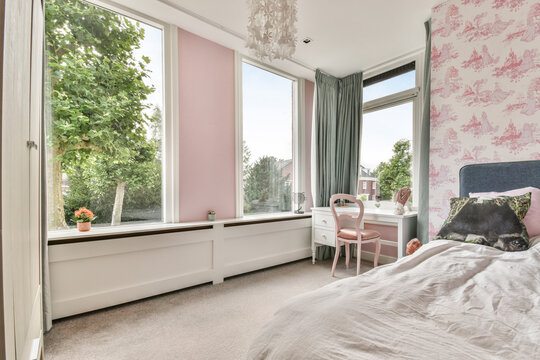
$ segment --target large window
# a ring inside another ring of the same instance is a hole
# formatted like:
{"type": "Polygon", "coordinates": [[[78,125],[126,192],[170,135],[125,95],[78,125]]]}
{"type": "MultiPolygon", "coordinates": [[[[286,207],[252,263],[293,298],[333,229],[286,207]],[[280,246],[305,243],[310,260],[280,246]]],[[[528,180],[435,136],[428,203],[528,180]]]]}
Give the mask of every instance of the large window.
{"type": "Polygon", "coordinates": [[[89,208],[96,217],[94,226],[105,226],[136,222],[151,222],[162,221],[162,184],[163,30],[103,8],[78,0],[46,0],[45,5],[46,37],[46,108],[48,169],[47,167],[49,229],[63,229],[75,226],[71,218],[79,207],[89,208]]]}
{"type": "Polygon", "coordinates": [[[286,212],[291,210],[291,200],[293,176],[293,97],[294,81],[243,61],[242,66],[242,98],[243,104],[242,123],[243,135],[243,214],[286,212]]]}
{"type": "MultiPolygon", "coordinates": [[[[364,110],[362,127],[361,156],[361,169],[360,182],[369,179],[373,181],[372,189],[376,189],[376,194],[370,194],[370,200],[378,200],[383,201],[392,199],[394,192],[405,186],[413,187],[413,141],[416,92],[415,70],[406,69],[404,73],[394,75],[390,72],[379,81],[364,87],[364,110]]],[[[363,189],[358,189],[362,193],[369,193],[363,189]]]]}

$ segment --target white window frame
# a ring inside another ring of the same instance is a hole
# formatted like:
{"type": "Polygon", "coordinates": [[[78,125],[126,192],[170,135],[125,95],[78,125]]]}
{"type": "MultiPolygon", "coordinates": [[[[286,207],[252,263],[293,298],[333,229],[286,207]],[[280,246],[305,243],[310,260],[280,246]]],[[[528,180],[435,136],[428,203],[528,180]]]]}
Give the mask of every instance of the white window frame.
{"type": "MultiPolygon", "coordinates": [[[[424,51],[420,50],[408,55],[404,56],[396,60],[381,65],[368,70],[364,74],[364,80],[370,78],[415,61],[415,87],[410,89],[379,98],[363,103],[363,114],[385,109],[413,101],[413,125],[412,154],[412,175],[413,209],[416,209],[418,205],[418,192],[414,190],[419,188],[419,162],[421,131],[422,109],[422,102],[423,94],[422,89],[424,70],[424,51]]],[[[359,161],[361,161],[361,148],[360,151],[359,161]]]]}
{"type": "Polygon", "coordinates": [[[162,30],[163,38],[163,62],[162,66],[163,72],[163,123],[162,134],[163,138],[162,161],[162,223],[180,222],[179,205],[179,133],[179,123],[173,119],[178,119],[179,109],[178,96],[178,81],[173,81],[178,78],[178,31],[177,27],[136,11],[132,9],[108,0],[81,0],[109,11],[117,13],[162,30]]]}
{"type": "MultiPolygon", "coordinates": [[[[305,138],[305,80],[282,71],[235,51],[235,115],[236,119],[235,123],[236,145],[235,151],[236,161],[236,217],[240,218],[244,216],[243,183],[243,102],[242,79],[242,63],[246,63],[290,80],[293,82],[292,116],[293,170],[293,181],[292,192],[305,192],[305,138]]],[[[291,196],[291,214],[294,210],[294,196],[291,196]]],[[[268,216],[268,213],[263,214],[268,216]]]]}

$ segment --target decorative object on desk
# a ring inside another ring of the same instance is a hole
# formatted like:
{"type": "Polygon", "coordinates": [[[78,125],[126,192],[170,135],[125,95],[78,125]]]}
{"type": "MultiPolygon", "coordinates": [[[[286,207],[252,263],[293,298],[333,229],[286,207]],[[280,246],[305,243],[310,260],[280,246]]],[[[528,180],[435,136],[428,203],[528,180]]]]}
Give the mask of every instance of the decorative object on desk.
{"type": "Polygon", "coordinates": [[[216,215],[215,211],[211,210],[209,210],[207,214],[207,217],[209,221],[215,221],[216,217],[216,215]]]}
{"type": "Polygon", "coordinates": [[[74,216],[71,220],[77,223],[77,229],[82,232],[91,230],[91,222],[95,220],[98,217],[94,216],[94,215],[92,211],[84,207],[80,207],[79,209],[75,211],[74,216]]]}
{"type": "Polygon", "coordinates": [[[374,204],[376,208],[380,208],[381,205],[380,202],[378,202],[378,201],[374,204]]]}
{"type": "Polygon", "coordinates": [[[421,241],[419,239],[415,238],[414,238],[407,243],[406,250],[406,255],[411,255],[423,245],[421,241]]]}
{"type": "Polygon", "coordinates": [[[366,194],[361,194],[357,197],[363,202],[366,202],[368,199],[368,195],[366,194]]]}
{"type": "Polygon", "coordinates": [[[296,45],[296,33],[297,7],[296,0],[248,0],[249,15],[247,28],[248,34],[246,45],[258,58],[263,60],[267,58],[271,61],[274,59],[285,59],[290,57],[295,53],[296,45]]]}
{"type": "Polygon", "coordinates": [[[304,213],[303,206],[306,198],[304,192],[295,192],[293,193],[294,197],[294,201],[295,207],[294,213],[298,214],[302,214],[304,213]]]}
{"type": "Polygon", "coordinates": [[[410,197],[411,191],[409,187],[403,187],[396,193],[395,197],[396,207],[394,211],[394,214],[398,215],[402,215],[406,212],[404,207],[410,197]]]}

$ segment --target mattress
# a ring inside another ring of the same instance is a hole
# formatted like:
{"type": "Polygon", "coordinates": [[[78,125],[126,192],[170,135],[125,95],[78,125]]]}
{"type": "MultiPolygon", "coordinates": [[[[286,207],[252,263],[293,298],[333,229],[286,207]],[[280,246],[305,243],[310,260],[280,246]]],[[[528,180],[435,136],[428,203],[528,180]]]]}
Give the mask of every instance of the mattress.
{"type": "Polygon", "coordinates": [[[406,257],[393,264],[378,267],[360,276],[337,281],[322,288],[293,298],[283,305],[256,338],[248,353],[248,359],[459,359],[531,359],[540,357],[540,243],[522,252],[505,252],[486,246],[437,239],[421,247],[415,254],[406,257]]]}

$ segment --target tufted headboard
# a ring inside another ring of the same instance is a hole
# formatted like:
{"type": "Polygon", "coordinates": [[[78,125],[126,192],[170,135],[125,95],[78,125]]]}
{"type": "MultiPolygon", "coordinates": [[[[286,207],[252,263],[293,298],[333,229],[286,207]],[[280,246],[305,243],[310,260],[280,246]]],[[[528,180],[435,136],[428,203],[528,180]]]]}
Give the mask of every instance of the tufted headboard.
{"type": "Polygon", "coordinates": [[[507,162],[467,165],[461,168],[460,173],[460,197],[468,197],[470,192],[489,192],[493,191],[500,192],[531,186],[540,188],[540,160],[529,161],[507,162]]]}

